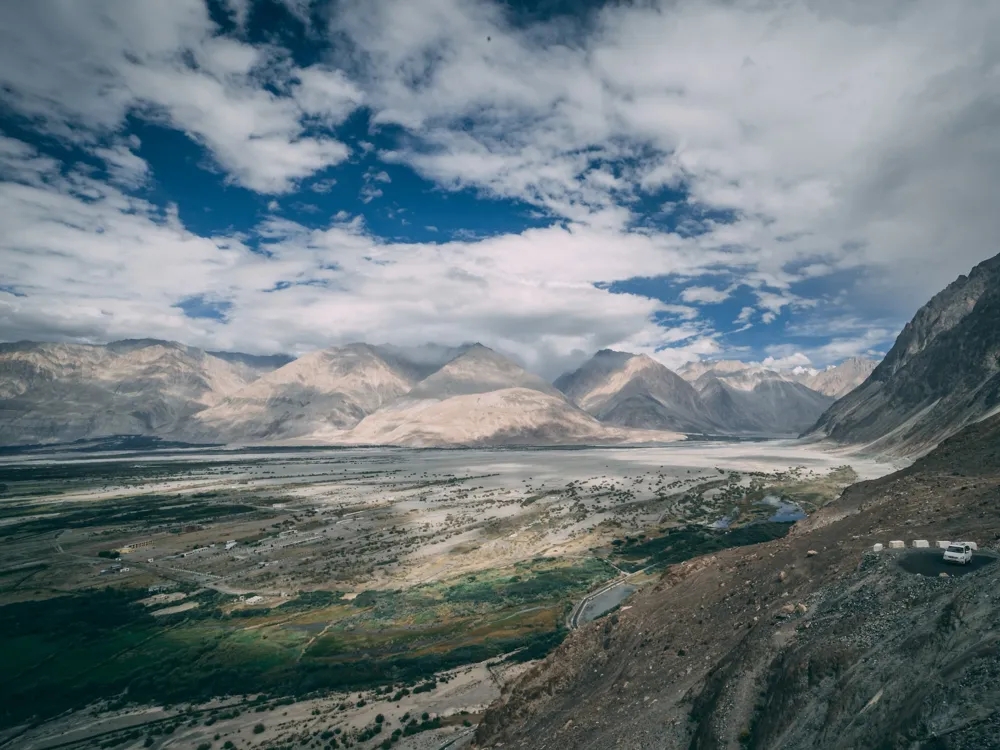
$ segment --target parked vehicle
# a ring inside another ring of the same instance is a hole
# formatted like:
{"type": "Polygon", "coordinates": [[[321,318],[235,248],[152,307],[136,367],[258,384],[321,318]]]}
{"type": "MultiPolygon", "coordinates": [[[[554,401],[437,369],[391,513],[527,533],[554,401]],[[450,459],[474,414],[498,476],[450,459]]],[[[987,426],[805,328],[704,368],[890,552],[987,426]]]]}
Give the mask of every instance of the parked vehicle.
{"type": "Polygon", "coordinates": [[[972,548],[967,544],[960,543],[949,545],[944,552],[943,558],[945,562],[955,562],[963,565],[969,563],[972,558],[972,548]]]}

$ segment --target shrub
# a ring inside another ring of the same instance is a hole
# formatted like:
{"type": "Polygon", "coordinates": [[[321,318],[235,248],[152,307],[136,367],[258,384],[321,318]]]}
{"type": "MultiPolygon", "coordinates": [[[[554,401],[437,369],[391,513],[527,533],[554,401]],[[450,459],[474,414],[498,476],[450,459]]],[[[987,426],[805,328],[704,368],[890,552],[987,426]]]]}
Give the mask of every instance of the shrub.
{"type": "Polygon", "coordinates": [[[264,724],[258,722],[253,728],[253,734],[259,734],[264,732],[266,728],[264,724]]]}

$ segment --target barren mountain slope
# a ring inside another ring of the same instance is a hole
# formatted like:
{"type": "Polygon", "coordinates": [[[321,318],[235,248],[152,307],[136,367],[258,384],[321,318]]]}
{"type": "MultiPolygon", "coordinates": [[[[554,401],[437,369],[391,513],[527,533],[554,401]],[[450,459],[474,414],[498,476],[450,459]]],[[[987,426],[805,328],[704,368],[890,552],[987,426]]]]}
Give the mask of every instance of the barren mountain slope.
{"type": "Polygon", "coordinates": [[[415,382],[426,378],[457,357],[471,348],[476,344],[467,344],[455,347],[429,343],[424,345],[402,346],[384,344],[376,345],[372,347],[384,361],[394,368],[404,373],[415,382]]]}
{"type": "Polygon", "coordinates": [[[442,445],[506,445],[620,442],[627,440],[670,440],[679,437],[672,433],[640,434],[605,426],[571,403],[548,383],[495,352],[477,343],[415,386],[406,396],[368,416],[349,432],[333,439],[349,443],[423,446],[442,445]]]}
{"type": "Polygon", "coordinates": [[[724,429],[712,420],[694,388],[675,373],[646,355],[635,355],[603,349],[580,368],[559,378],[554,384],[576,404],[606,424],[646,429],[659,429],[689,432],[719,433],[724,429]]]}
{"type": "Polygon", "coordinates": [[[403,399],[367,417],[355,428],[341,437],[339,441],[351,444],[387,444],[420,447],[457,445],[467,446],[490,445],[532,445],[654,441],[664,441],[679,438],[677,434],[661,432],[640,433],[606,426],[562,398],[528,388],[514,387],[482,393],[463,394],[443,399],[403,399]]]}
{"type": "Polygon", "coordinates": [[[711,372],[719,374],[725,374],[737,372],[750,368],[753,365],[737,360],[704,360],[702,361],[689,363],[681,367],[677,370],[677,374],[686,380],[693,383],[706,373],[711,372]]]}
{"type": "Polygon", "coordinates": [[[188,438],[219,440],[234,442],[284,439],[310,436],[316,433],[348,429],[372,412],[409,391],[414,382],[407,373],[393,367],[383,359],[375,348],[364,344],[353,344],[344,347],[312,352],[259,379],[212,408],[197,414],[183,432],[188,438]]]}
{"type": "Polygon", "coordinates": [[[817,436],[828,436],[840,442],[868,444],[870,449],[916,455],[929,449],[940,440],[1000,407],[1000,255],[977,266],[928,302],[903,329],[889,353],[861,386],[839,401],[821,416],[811,434],[817,436]]]}
{"type": "Polygon", "coordinates": [[[724,377],[743,371],[748,372],[771,372],[790,382],[799,383],[813,390],[833,398],[840,398],[864,381],[877,364],[877,360],[861,357],[851,357],[836,365],[820,370],[809,367],[799,367],[789,370],[775,370],[762,366],[731,360],[705,361],[688,364],[677,370],[679,374],[691,383],[695,382],[708,372],[724,377]]]}
{"type": "Polygon", "coordinates": [[[798,383],[788,381],[778,373],[759,368],[723,373],[707,372],[694,383],[701,399],[714,421],[731,431],[753,434],[797,434],[809,427],[820,414],[832,403],[833,399],[798,383]]]}
{"type": "Polygon", "coordinates": [[[441,399],[455,396],[489,392],[505,388],[526,388],[562,398],[560,393],[542,378],[527,372],[507,358],[480,344],[474,344],[417,384],[408,395],[413,399],[441,399]]]}
{"type": "Polygon", "coordinates": [[[572,634],[559,649],[527,674],[488,711],[478,731],[476,746],[543,750],[734,749],[829,750],[850,748],[964,750],[1000,747],[1000,657],[996,627],[1000,598],[1000,562],[957,577],[922,576],[909,572],[898,564],[904,554],[939,556],[934,551],[870,552],[872,543],[900,539],[972,539],[996,547],[1000,531],[1000,416],[966,429],[903,472],[849,487],[841,498],[779,540],[726,551],[671,567],[654,589],[638,595],[629,609],[590,623],[572,634]]]}
{"type": "Polygon", "coordinates": [[[148,340],[131,340],[102,345],[51,344],[26,342],[0,345],[0,444],[64,441],[119,434],[161,434],[172,430],[192,414],[213,405],[257,377],[260,370],[227,361],[200,350],[171,342],[148,340]]]}

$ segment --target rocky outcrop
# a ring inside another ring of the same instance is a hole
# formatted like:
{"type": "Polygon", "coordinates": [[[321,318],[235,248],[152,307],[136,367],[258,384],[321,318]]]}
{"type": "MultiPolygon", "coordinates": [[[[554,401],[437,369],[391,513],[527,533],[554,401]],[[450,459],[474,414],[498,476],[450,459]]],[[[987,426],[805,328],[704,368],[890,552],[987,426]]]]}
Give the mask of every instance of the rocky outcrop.
{"type": "Polygon", "coordinates": [[[962,276],[926,304],[903,329],[889,353],[861,386],[833,405],[819,419],[809,435],[829,438],[840,442],[866,445],[868,450],[904,454],[921,454],[963,427],[996,411],[1000,406],[1000,255],[977,266],[968,276],[962,276]]]}

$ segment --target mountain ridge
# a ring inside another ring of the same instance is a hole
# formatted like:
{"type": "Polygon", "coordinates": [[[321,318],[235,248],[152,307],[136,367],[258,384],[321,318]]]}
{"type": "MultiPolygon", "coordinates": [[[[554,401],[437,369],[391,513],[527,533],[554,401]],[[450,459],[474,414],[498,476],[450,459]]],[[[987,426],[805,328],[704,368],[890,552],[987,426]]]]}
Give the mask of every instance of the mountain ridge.
{"type": "Polygon", "coordinates": [[[967,276],[963,275],[922,306],[898,336],[896,342],[865,383],[831,406],[806,434],[813,438],[829,438],[837,442],[862,445],[868,450],[918,456],[967,425],[987,416],[1000,407],[1000,255],[978,264],[967,276]]]}

